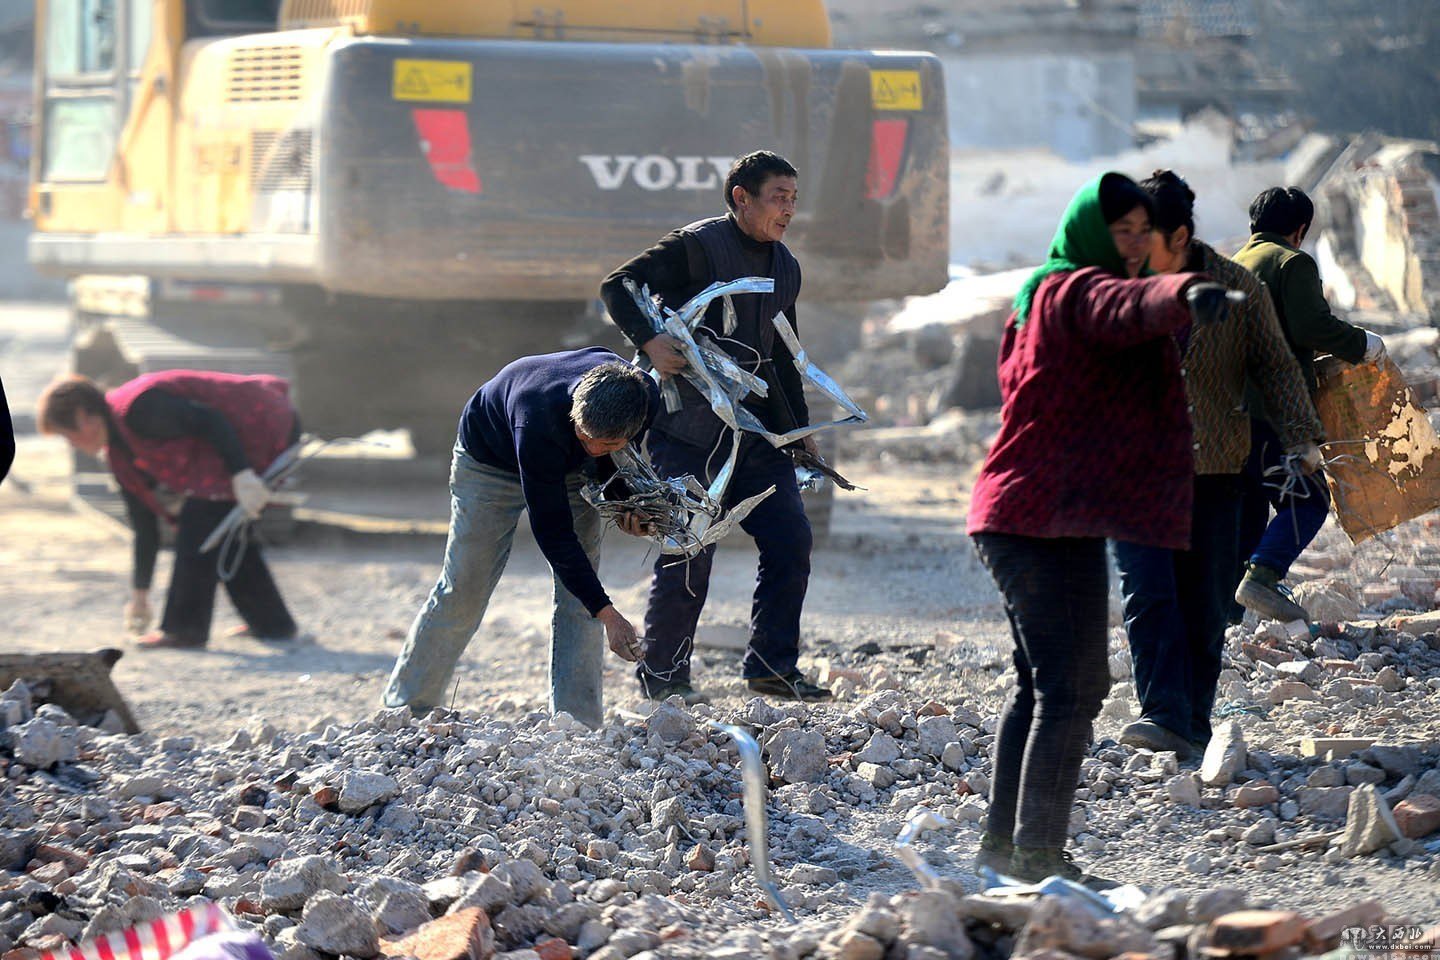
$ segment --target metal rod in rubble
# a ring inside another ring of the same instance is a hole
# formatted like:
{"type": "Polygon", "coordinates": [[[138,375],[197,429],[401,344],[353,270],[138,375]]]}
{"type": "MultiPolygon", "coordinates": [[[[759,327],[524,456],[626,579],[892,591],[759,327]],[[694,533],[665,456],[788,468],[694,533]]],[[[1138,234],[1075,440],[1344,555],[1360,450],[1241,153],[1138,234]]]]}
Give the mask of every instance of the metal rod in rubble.
{"type": "Polygon", "coordinates": [[[791,923],[796,923],[796,918],[781,894],[771,874],[768,845],[768,829],[766,812],[768,771],[762,759],[759,745],[752,735],[740,727],[709,720],[711,726],[732,736],[739,750],[744,784],[744,809],[751,854],[751,861],[757,882],[771,904],[791,923]]]}

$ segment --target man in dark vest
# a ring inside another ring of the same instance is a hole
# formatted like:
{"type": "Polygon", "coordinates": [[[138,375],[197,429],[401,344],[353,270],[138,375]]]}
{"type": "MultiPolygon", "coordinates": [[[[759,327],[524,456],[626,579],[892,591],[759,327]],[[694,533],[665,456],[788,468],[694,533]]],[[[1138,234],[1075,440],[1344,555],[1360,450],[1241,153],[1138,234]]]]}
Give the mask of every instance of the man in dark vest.
{"type": "MultiPolygon", "coordinates": [[[[150,622],[148,597],[159,541],[159,518],[176,525],[174,567],[159,630],[141,635],[135,642],[141,648],[201,648],[209,639],[221,547],[202,554],[199,547],[238,503],[253,518],[258,518],[270,494],[260,475],[300,436],[299,420],[289,398],[287,381],[271,376],[243,376],[205,371],[171,370],[143,375],[106,393],[88,378],[75,376],[54,383],[40,396],[37,418],[41,432],[61,435],[79,452],[98,457],[104,454],[122,492],[134,531],[132,596],[124,611],[128,627],[138,632],[150,622]],[[184,498],[177,514],[170,512],[156,493],[161,488],[184,498]]],[[[245,625],[233,634],[271,642],[292,642],[299,632],[277,589],[257,543],[247,539],[225,587],[245,625]]]]}
{"type": "MultiPolygon", "coordinates": [[[[606,278],[600,291],[611,318],[662,375],[676,379],[683,404],[677,413],[659,412],[647,448],[661,476],[693,475],[708,485],[728,455],[731,436],[698,391],[678,374],[686,363],[673,337],[655,333],[623,284],[627,278],[674,310],[712,283],[757,275],[775,280],[772,294],[734,296],[734,328],[727,329],[723,300],[711,304],[702,325],[739,365],[763,378],[769,388],[764,399],[751,394],[744,402],[773,434],[809,424],[802,379],[770,321],[781,312],[794,327],[802,272],[782,239],[797,207],[797,170],[779,155],[761,150],[738,159],[729,170],[724,187],[729,214],[680,227],[606,278]]],[[[751,691],[791,699],[822,700],[831,692],[807,680],[797,669],[800,617],[809,577],[812,538],[790,458],[756,433],[740,434],[741,452],[723,504],[727,508],[772,486],[776,488],[740,525],[756,541],[760,559],[743,674],[751,691]]],[[[694,704],[704,699],[691,685],[690,661],[696,626],[706,598],[714,546],[686,563],[664,555],[656,560],[645,621],[649,646],[637,670],[643,694],[655,700],[677,695],[694,704]]],[[[813,452],[813,438],[802,443],[813,452]]]]}

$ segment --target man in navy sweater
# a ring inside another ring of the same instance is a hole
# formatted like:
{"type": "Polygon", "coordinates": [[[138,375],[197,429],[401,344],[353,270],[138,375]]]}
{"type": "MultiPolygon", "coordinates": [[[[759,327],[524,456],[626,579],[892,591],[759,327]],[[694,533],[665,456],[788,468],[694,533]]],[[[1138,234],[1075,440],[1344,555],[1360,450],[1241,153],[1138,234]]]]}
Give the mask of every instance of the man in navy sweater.
{"type": "MultiPolygon", "coordinates": [[[[638,369],[602,347],[521,358],[509,364],[474,394],[461,415],[451,472],[452,516],[441,575],[410,629],[383,696],[386,706],[408,706],[418,713],[443,703],[454,667],[480,623],[507,560],[520,513],[528,509],[532,531],[555,576],[550,672],[552,712],[565,711],[593,728],[601,723],[603,655],[599,633],[602,625],[611,651],[629,662],[639,659],[640,646],[634,626],[613,606],[597,576],[602,526],[599,514],[580,497],[588,469],[599,479],[615,472],[609,455],[643,434],[660,406],[659,388],[638,369]]],[[[625,532],[643,532],[632,525],[625,532]]]]}

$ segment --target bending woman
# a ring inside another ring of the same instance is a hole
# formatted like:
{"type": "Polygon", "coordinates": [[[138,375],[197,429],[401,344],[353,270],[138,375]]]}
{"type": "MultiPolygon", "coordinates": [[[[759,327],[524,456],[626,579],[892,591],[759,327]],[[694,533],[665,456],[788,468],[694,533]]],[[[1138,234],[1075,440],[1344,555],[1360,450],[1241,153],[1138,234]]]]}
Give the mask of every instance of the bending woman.
{"type": "MultiPolygon", "coordinates": [[[[1107,537],[1179,550],[1189,544],[1193,459],[1177,338],[1189,336],[1188,289],[1204,277],[1184,274],[1140,278],[1151,244],[1152,199],[1129,178],[1109,172],[1081,188],[1064,214],[1046,260],[1021,289],[1002,341],[999,376],[1003,402],[1002,425],[974,488],[967,532],[1002,593],[1015,645],[1016,684],[1003,710],[995,744],[991,803],[977,864],[1031,882],[1053,875],[1088,880],[1064,851],[1079,769],[1110,680],[1107,657],[1108,591],[1107,537]]],[[[1191,293],[1196,310],[1213,316],[1224,310],[1224,289],[1205,283],[1191,293]]]]}

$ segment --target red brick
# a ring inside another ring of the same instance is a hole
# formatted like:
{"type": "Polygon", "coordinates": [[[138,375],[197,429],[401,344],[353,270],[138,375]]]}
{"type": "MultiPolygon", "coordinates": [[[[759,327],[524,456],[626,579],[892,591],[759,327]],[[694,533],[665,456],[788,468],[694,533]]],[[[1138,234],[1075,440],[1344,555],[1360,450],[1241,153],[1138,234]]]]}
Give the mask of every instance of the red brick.
{"type": "Polygon", "coordinates": [[[1428,794],[1417,794],[1409,797],[1398,804],[1393,811],[1397,824],[1405,836],[1412,839],[1426,836],[1440,829],[1440,797],[1428,794]]]}
{"type": "Polygon", "coordinates": [[[1385,910],[1377,900],[1367,900],[1325,915],[1310,922],[1305,931],[1306,950],[1310,953],[1325,953],[1338,947],[1341,933],[1349,927],[1366,927],[1382,922],[1385,917],[1385,910]]]}
{"type": "Polygon", "coordinates": [[[147,823],[157,823],[170,816],[182,814],[184,810],[178,803],[167,801],[147,805],[143,811],[142,818],[147,823]]]}
{"type": "Polygon", "coordinates": [[[538,954],[541,960],[573,960],[574,954],[573,948],[566,941],[559,939],[550,939],[535,943],[534,952],[538,954]]]}
{"type": "Polygon", "coordinates": [[[35,850],[35,857],[42,861],[63,863],[72,874],[81,872],[89,866],[90,858],[81,852],[68,848],[47,844],[39,844],[35,850]]]}
{"type": "Polygon", "coordinates": [[[437,919],[423,925],[406,937],[396,940],[381,940],[380,953],[388,957],[414,957],[418,960],[490,960],[495,952],[493,933],[488,916],[479,907],[472,907],[437,919]]]}
{"type": "Polygon", "coordinates": [[[1303,939],[1307,923],[1300,914],[1292,911],[1246,910],[1224,915],[1213,921],[1205,936],[1201,951],[1204,956],[1219,957],[1265,954],[1297,944],[1303,939]]]}
{"type": "Polygon", "coordinates": [[[708,872],[713,871],[715,864],[715,855],[703,844],[697,843],[687,856],[686,865],[690,870],[700,872],[708,872]]]}

